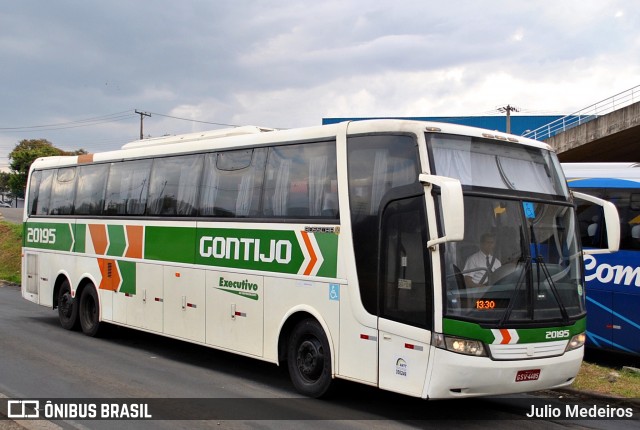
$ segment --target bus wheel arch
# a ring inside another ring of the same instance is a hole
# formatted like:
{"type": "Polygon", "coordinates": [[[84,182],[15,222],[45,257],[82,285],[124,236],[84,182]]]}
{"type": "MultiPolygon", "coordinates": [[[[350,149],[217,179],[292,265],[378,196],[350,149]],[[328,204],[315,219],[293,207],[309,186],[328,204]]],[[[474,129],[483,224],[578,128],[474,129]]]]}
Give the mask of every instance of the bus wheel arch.
{"type": "Polygon", "coordinates": [[[53,308],[58,310],[58,315],[59,321],[62,327],[67,330],[74,330],[79,327],[78,308],[78,301],[74,296],[71,289],[71,284],[66,275],[60,274],[57,278],[54,285],[53,300],[53,308]]]}
{"type": "Polygon", "coordinates": [[[89,279],[84,279],[79,286],[76,292],[76,297],[78,300],[78,317],[81,328],[84,334],[91,337],[95,337],[99,335],[101,324],[100,301],[98,291],[93,282],[89,279]]]}
{"type": "Polygon", "coordinates": [[[280,332],[278,347],[279,363],[286,362],[291,380],[296,390],[307,396],[317,398],[322,397],[328,394],[333,380],[333,371],[334,367],[333,352],[327,330],[313,314],[302,311],[295,313],[288,317],[280,332]]]}

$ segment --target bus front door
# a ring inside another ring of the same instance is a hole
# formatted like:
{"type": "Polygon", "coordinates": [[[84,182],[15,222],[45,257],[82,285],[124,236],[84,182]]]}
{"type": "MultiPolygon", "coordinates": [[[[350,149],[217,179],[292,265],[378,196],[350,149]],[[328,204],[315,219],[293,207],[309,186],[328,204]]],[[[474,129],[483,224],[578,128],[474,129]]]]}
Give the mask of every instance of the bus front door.
{"type": "Polygon", "coordinates": [[[381,226],[379,282],[379,316],[378,320],[379,340],[379,387],[388,390],[420,397],[423,391],[428,362],[433,306],[432,291],[427,280],[432,277],[425,244],[427,238],[424,203],[422,195],[392,201],[387,204],[381,218],[381,226]]]}

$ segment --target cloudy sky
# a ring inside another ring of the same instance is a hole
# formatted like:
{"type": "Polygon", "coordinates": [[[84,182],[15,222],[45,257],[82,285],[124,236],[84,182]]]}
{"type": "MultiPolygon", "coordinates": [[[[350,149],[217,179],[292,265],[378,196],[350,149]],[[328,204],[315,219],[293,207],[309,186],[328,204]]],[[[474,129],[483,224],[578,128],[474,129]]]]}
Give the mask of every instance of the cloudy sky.
{"type": "Polygon", "coordinates": [[[139,119],[134,110],[152,113],[144,122],[144,136],[158,136],[219,128],[225,124],[288,128],[321,124],[322,117],[375,116],[450,116],[501,115],[495,108],[509,104],[518,106],[523,114],[568,114],[640,84],[640,10],[636,3],[623,0],[510,1],[442,0],[403,1],[353,0],[201,0],[105,0],[4,1],[0,10],[0,168],[8,165],[7,155],[21,139],[45,138],[64,150],[86,149],[92,152],[114,149],[139,137],[139,119]]]}

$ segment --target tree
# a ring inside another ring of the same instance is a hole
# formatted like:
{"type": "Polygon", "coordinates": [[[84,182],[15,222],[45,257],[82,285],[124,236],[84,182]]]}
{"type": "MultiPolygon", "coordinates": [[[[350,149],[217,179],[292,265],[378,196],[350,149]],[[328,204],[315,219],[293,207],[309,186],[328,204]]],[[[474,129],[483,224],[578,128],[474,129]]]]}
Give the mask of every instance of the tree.
{"type": "Polygon", "coordinates": [[[51,156],[67,155],[68,153],[60,149],[53,146],[53,144],[45,139],[25,139],[19,142],[9,155],[11,172],[8,182],[9,188],[11,192],[15,197],[24,198],[29,169],[31,165],[37,158],[51,156]]]}
{"type": "Polygon", "coordinates": [[[10,174],[7,172],[0,172],[0,194],[5,194],[9,192],[10,191],[9,186],[9,182],[10,174]]]}

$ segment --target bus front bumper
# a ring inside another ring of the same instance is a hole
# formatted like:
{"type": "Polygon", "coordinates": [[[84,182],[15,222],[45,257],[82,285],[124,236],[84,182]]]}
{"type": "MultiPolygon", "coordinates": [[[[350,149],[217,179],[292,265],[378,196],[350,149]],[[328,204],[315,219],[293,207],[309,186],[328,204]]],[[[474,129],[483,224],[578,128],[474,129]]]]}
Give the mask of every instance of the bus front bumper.
{"type": "Polygon", "coordinates": [[[565,353],[561,356],[526,360],[498,361],[485,357],[477,357],[459,354],[436,348],[431,378],[424,397],[435,399],[444,398],[453,398],[520,393],[562,387],[572,383],[579,371],[584,351],[583,347],[565,353]]]}

